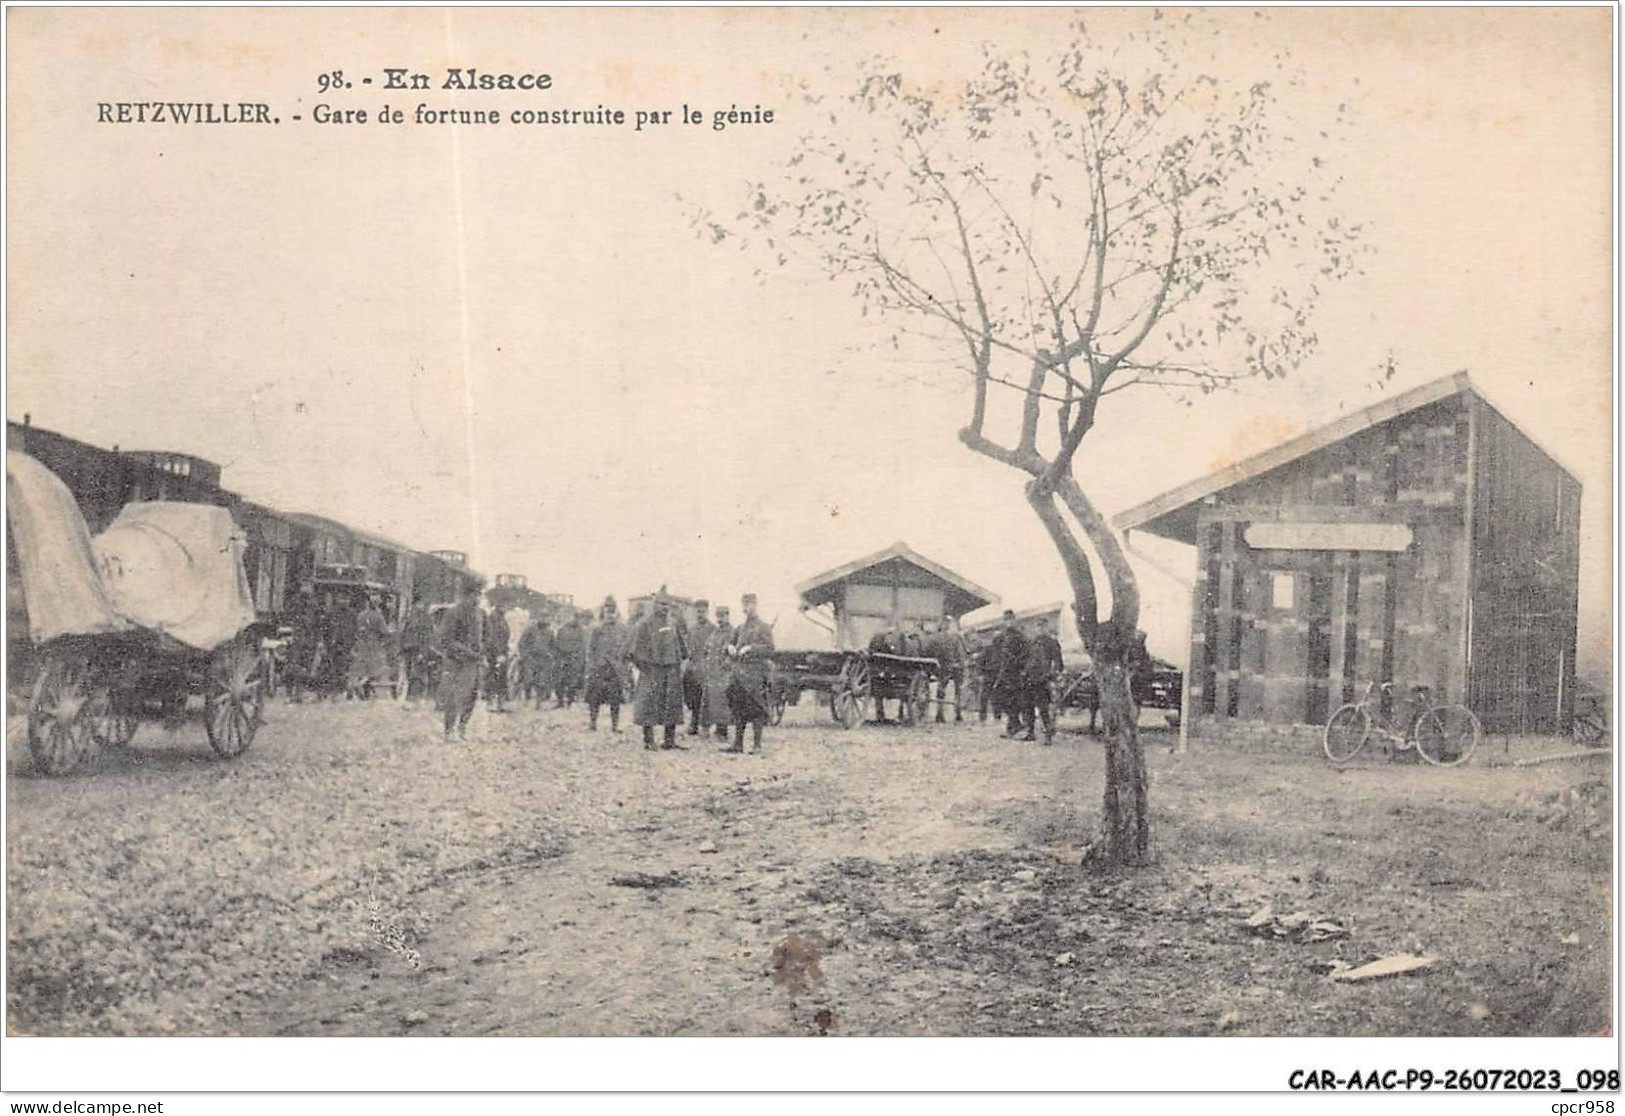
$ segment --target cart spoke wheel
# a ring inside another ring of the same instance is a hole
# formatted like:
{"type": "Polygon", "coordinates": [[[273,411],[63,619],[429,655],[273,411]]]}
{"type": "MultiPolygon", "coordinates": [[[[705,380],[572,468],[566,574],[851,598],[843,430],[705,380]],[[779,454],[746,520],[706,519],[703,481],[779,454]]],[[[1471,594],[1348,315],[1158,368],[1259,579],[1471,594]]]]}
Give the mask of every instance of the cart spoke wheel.
{"type": "Polygon", "coordinates": [[[37,769],[46,775],[60,775],[71,771],[94,754],[96,748],[95,725],[107,716],[108,700],[106,689],[92,689],[88,663],[76,658],[54,657],[48,660],[37,681],[30,702],[27,739],[37,769]]]}
{"type": "Polygon", "coordinates": [[[1370,724],[1369,716],[1363,708],[1355,705],[1345,705],[1336,710],[1328,721],[1324,731],[1323,747],[1328,758],[1337,763],[1347,762],[1360,752],[1369,738],[1370,724]]]}
{"type": "Polygon", "coordinates": [[[854,656],[848,659],[842,667],[840,675],[831,692],[831,711],[836,720],[849,730],[863,723],[870,694],[870,678],[868,666],[862,659],[854,656]]]}
{"type": "Polygon", "coordinates": [[[139,727],[139,721],[134,698],[123,694],[111,694],[107,696],[105,712],[91,720],[91,731],[97,744],[104,747],[123,748],[132,741],[139,727]]]}
{"type": "Polygon", "coordinates": [[[232,643],[217,651],[211,664],[206,702],[206,728],[211,745],[217,753],[228,758],[238,756],[250,745],[262,719],[264,702],[263,665],[261,658],[240,644],[232,643]]]}
{"type": "Polygon", "coordinates": [[[1432,708],[1420,715],[1413,730],[1417,750],[1425,760],[1439,766],[1454,766],[1465,762],[1476,748],[1481,729],[1476,717],[1463,705],[1450,705],[1432,708]]]}

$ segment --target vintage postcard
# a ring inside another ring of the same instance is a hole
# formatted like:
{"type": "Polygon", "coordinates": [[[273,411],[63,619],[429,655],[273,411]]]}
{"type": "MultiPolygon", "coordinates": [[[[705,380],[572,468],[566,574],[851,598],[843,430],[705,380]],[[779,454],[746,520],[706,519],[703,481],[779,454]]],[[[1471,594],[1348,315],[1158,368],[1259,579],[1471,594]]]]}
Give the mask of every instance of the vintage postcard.
{"type": "MultiPolygon", "coordinates": [[[[6,1029],[12,1037],[1103,1037],[1206,1040],[1207,1079],[1261,1089],[1617,1090],[1617,1045],[1504,1061],[1328,1063],[1226,1078],[1236,1037],[1513,1038],[1611,1036],[1614,1021],[1613,11],[1595,8],[9,8],[6,14],[7,459],[6,1029]]],[[[1081,1069],[1073,1087],[1160,1088],[1151,1062],[1081,1069]]]]}

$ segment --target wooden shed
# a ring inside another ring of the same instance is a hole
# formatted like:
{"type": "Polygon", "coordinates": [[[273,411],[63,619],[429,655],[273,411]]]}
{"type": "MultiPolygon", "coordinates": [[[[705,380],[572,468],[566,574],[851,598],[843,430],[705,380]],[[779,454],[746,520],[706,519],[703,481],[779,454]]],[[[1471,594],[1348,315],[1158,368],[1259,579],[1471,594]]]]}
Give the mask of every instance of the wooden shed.
{"type": "Polygon", "coordinates": [[[891,627],[955,618],[998,601],[997,596],[900,543],[823,573],[796,586],[804,611],[821,608],[832,609],[836,647],[840,650],[865,649],[872,636],[891,627]]]}
{"type": "Polygon", "coordinates": [[[1257,736],[1262,726],[1297,726],[1317,732],[1335,706],[1356,697],[1366,682],[1393,682],[1401,693],[1426,684],[1438,700],[1465,701],[1491,733],[1567,733],[1572,717],[1577,619],[1580,482],[1500,413],[1462,372],[1396,396],[1120,514],[1112,521],[1120,531],[1140,530],[1197,548],[1190,628],[1189,715],[1193,737],[1257,736]]]}

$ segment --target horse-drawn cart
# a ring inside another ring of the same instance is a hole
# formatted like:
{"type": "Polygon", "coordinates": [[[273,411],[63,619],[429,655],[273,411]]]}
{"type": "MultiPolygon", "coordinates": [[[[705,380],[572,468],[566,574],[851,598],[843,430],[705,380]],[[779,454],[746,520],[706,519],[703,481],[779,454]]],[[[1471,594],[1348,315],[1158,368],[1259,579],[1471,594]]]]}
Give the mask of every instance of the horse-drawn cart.
{"type": "Polygon", "coordinates": [[[774,700],[774,724],[782,718],[786,705],[798,703],[802,692],[825,693],[832,719],[849,730],[866,721],[877,703],[895,699],[900,702],[900,718],[906,723],[923,723],[931,700],[931,684],[938,668],[937,659],[861,651],[777,651],[772,653],[773,672],[770,683],[774,700]]]}
{"type": "Polygon", "coordinates": [[[129,503],[106,530],[92,538],[70,492],[54,474],[26,454],[7,452],[8,521],[23,592],[35,673],[27,713],[27,741],[37,768],[50,775],[67,773],[94,756],[99,747],[128,745],[143,717],[157,717],[173,722],[184,716],[191,698],[200,698],[209,742],[221,756],[236,756],[248,747],[263,719],[266,660],[242,564],[242,540],[228,509],[209,505],[160,502],[129,503]]]}

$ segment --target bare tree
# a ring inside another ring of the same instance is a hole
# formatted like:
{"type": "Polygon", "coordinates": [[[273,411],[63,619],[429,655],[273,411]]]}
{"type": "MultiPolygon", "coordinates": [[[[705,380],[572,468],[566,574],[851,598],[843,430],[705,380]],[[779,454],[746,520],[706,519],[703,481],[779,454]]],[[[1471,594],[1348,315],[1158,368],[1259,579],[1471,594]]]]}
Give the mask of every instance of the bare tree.
{"type": "Polygon", "coordinates": [[[1094,661],[1101,694],[1107,764],[1099,858],[1114,864],[1139,864],[1149,854],[1146,778],[1131,677],[1144,653],[1136,574],[1074,467],[1081,444],[1103,422],[1133,418],[1134,409],[1111,398],[1157,387],[1193,401],[1244,377],[1280,377],[1300,365],[1317,346],[1309,315],[1326,284],[1355,270],[1361,229],[1344,225],[1329,207],[1337,180],[1323,155],[1344,108],[1304,131],[1291,129],[1297,85],[1290,58],[1276,54],[1267,75],[1226,76],[1221,41],[1186,14],[1178,31],[1136,34],[1096,43],[1080,23],[1069,41],[1045,59],[984,46],[979,73],[947,90],[937,74],[910,76],[879,60],[863,67],[849,96],[834,100],[803,89],[809,109],[828,125],[807,133],[775,179],[750,184],[745,204],[733,219],[697,212],[696,229],[717,243],[736,242],[785,269],[808,261],[824,276],[849,283],[863,316],[876,315],[892,348],[925,346],[970,378],[970,417],[958,436],[970,450],[1026,474],[1024,493],[1070,576],[1079,631],[1094,661]],[[1100,618],[1099,574],[1109,591],[1110,616],[1100,618]],[[1212,64],[1194,62],[1198,41],[1212,64]]]}

